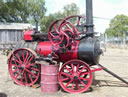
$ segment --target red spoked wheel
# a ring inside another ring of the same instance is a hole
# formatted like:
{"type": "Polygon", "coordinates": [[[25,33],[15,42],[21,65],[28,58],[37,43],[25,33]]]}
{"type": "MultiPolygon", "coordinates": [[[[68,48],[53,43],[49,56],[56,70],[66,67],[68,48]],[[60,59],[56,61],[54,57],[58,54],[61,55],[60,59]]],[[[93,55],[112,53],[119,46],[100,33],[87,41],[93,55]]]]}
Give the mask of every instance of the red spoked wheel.
{"type": "Polygon", "coordinates": [[[81,33],[84,32],[84,29],[80,27],[83,27],[80,25],[84,24],[85,20],[85,17],[78,15],[72,15],[74,16],[69,16],[64,19],[63,19],[58,28],[60,32],[61,31],[64,29],[66,29],[70,30],[71,33],[72,31],[73,38],[78,38],[81,33]],[[83,23],[83,21],[84,21],[84,22],[83,23]]]}
{"type": "Polygon", "coordinates": [[[85,92],[90,86],[92,82],[93,76],[92,77],[92,72],[89,67],[88,64],[87,64],[84,62],[80,60],[71,60],[65,63],[64,64],[61,69],[59,73],[59,82],[62,88],[66,91],[70,93],[78,93],[85,92]]]}
{"type": "Polygon", "coordinates": [[[39,80],[40,74],[40,66],[39,64],[35,64],[35,60],[34,60],[36,55],[37,54],[33,51],[29,49],[23,48],[19,49],[18,49],[13,52],[10,57],[8,61],[8,69],[11,77],[14,81],[15,82],[19,85],[26,86],[30,86],[37,82],[38,78],[39,80]]]}
{"type": "Polygon", "coordinates": [[[50,27],[49,29],[48,36],[51,43],[58,48],[65,48],[69,46],[69,36],[65,33],[63,32],[65,31],[60,31],[62,32],[58,31],[58,27],[61,20],[56,20],[50,27]]]}
{"type": "Polygon", "coordinates": [[[86,19],[83,17],[78,15],[75,15],[67,17],[66,18],[62,20],[63,19],[55,21],[50,27],[49,30],[48,34],[50,42],[55,46],[58,48],[65,48],[71,46],[73,43],[74,45],[75,39],[79,39],[79,35],[84,31],[79,29],[83,29],[83,27],[81,27],[82,23],[82,19],[86,19]]]}

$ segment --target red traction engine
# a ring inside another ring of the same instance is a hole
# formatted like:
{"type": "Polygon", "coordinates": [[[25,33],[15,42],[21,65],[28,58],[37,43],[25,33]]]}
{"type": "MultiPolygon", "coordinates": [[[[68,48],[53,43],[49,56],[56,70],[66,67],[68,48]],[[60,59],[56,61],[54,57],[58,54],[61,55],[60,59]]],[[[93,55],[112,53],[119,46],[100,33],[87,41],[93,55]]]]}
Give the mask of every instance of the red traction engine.
{"type": "Polygon", "coordinates": [[[86,91],[90,86],[92,82],[93,78],[92,72],[97,71],[97,69],[93,70],[92,71],[91,66],[98,64],[100,55],[102,52],[100,48],[100,44],[98,39],[94,37],[94,33],[89,33],[87,32],[87,28],[83,23],[82,25],[82,21],[84,21],[84,17],[76,15],[73,16],[69,16],[62,20],[58,20],[56,21],[50,26],[48,34],[44,34],[37,32],[33,30],[26,31],[24,34],[24,39],[19,42],[16,46],[15,50],[13,52],[10,56],[8,61],[9,67],[9,72],[13,80],[19,85],[30,86],[37,82],[40,78],[40,62],[43,61],[49,62],[49,64],[58,64],[62,63],[62,67],[61,65],[60,68],[58,76],[58,80],[61,87],[66,91],[72,93],[77,93],[86,91]]]}
{"type": "Polygon", "coordinates": [[[24,34],[24,39],[19,42],[16,46],[14,51],[10,54],[8,61],[8,67],[11,78],[19,85],[27,86],[31,86],[36,83],[40,81],[40,77],[41,71],[44,69],[40,66],[45,62],[49,63],[48,65],[53,65],[59,64],[59,66],[58,79],[57,79],[61,87],[66,91],[70,93],[78,93],[82,92],[87,91],[90,86],[92,83],[93,77],[92,73],[96,71],[103,69],[101,68],[91,68],[95,66],[93,65],[99,64],[99,59],[102,52],[100,48],[100,43],[98,39],[95,36],[93,29],[92,6],[92,0],[86,0],[86,25],[85,22],[85,17],[77,15],[67,17],[63,19],[57,20],[51,25],[49,29],[48,34],[39,33],[39,32],[32,30],[26,31],[24,34]]]}

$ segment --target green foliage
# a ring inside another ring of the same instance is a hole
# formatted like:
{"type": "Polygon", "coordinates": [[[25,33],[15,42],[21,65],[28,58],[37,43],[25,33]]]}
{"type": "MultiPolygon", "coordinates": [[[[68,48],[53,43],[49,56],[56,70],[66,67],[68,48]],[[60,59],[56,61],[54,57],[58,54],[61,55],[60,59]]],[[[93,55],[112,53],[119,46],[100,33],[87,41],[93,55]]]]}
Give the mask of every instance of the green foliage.
{"type": "Polygon", "coordinates": [[[45,17],[41,19],[41,27],[42,31],[47,33],[50,26],[54,21],[58,19],[62,19],[68,16],[73,15],[79,14],[79,9],[75,3],[74,3],[64,6],[63,10],[61,13],[60,11],[56,13],[52,14],[49,14],[49,16],[45,16],[45,17]]]}
{"type": "Polygon", "coordinates": [[[110,28],[106,29],[105,33],[109,36],[114,36],[118,37],[119,36],[123,37],[125,32],[127,35],[128,33],[128,16],[122,15],[123,14],[119,15],[118,15],[113,18],[110,22],[109,27],[110,28]]]}
{"type": "Polygon", "coordinates": [[[20,22],[24,23],[28,22],[33,19],[36,21],[38,20],[39,22],[40,18],[42,18],[43,17],[46,11],[46,8],[44,7],[45,3],[44,0],[0,0],[0,22],[15,22],[22,23],[20,22]],[[5,1],[7,2],[4,2],[5,1]]]}

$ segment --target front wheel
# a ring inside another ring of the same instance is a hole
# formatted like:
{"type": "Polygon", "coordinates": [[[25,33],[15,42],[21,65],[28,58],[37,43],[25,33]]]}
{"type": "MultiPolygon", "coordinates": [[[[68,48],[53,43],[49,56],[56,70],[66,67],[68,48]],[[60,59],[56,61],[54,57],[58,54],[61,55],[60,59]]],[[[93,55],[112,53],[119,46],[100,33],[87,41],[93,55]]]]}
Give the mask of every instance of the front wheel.
{"type": "Polygon", "coordinates": [[[62,88],[66,91],[70,93],[78,93],[85,92],[87,89],[88,91],[88,89],[92,83],[93,77],[92,72],[89,67],[88,64],[80,60],[71,60],[63,64],[62,68],[60,69],[59,76],[59,82],[62,88]]]}

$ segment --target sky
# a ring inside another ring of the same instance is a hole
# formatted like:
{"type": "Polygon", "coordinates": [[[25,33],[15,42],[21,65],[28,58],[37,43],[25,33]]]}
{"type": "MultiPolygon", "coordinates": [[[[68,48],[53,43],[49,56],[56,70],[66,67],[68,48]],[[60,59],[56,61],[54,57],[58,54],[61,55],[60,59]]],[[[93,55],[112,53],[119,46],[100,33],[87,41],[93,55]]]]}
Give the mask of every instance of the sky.
{"type": "MultiPolygon", "coordinates": [[[[93,0],[93,15],[94,17],[98,17],[107,18],[106,20],[104,19],[98,19],[94,18],[95,32],[97,32],[104,33],[106,28],[110,27],[109,26],[110,20],[108,20],[114,18],[117,14],[121,14],[128,15],[128,0],[93,0]]],[[[47,10],[46,15],[48,15],[48,14],[57,12],[63,10],[63,7],[68,4],[75,3],[76,3],[80,10],[80,13],[83,14],[85,13],[85,0],[45,0],[46,4],[45,7],[46,5],[47,10]]]]}

